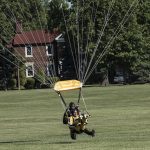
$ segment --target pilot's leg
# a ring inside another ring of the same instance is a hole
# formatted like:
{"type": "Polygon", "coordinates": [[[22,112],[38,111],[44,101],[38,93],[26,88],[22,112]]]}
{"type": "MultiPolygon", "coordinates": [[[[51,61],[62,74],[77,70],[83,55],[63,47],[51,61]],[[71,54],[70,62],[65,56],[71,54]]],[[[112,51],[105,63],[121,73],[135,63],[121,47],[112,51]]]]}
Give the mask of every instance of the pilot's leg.
{"type": "Polygon", "coordinates": [[[93,138],[95,135],[95,130],[93,130],[91,131],[86,128],[82,131],[88,135],[92,136],[93,138]]]}
{"type": "Polygon", "coordinates": [[[76,134],[75,130],[71,129],[70,130],[70,137],[74,140],[76,140],[76,134]]]}

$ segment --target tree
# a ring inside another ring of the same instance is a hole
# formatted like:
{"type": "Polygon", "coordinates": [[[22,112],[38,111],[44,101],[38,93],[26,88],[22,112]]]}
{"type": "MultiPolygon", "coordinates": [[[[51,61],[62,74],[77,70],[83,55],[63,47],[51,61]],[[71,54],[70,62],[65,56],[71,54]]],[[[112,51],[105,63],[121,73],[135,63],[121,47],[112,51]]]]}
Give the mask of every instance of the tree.
{"type": "Polygon", "coordinates": [[[150,41],[149,43],[150,39],[150,32],[149,28],[150,22],[150,2],[147,0],[142,0],[144,1],[140,1],[139,4],[137,15],[137,22],[141,27],[140,32],[141,30],[143,41],[143,48],[142,46],[143,53],[140,58],[141,58],[136,67],[134,68],[133,69],[133,73],[138,79],[139,80],[143,81],[144,82],[150,82],[150,41]]]}
{"type": "MultiPolygon", "coordinates": [[[[149,23],[149,8],[150,4],[147,0],[143,1],[137,1],[134,3],[130,0],[124,1],[122,0],[116,1],[113,4],[112,1],[104,1],[100,0],[90,1],[72,1],[72,8],[70,17],[68,19],[68,26],[72,39],[74,38],[76,42],[76,46],[80,51],[84,50],[82,51],[88,52],[90,57],[88,62],[91,62],[91,67],[104,51],[103,59],[99,59],[101,67],[108,66],[108,64],[111,64],[111,69],[115,70],[115,66],[118,65],[123,68],[123,72],[125,79],[128,74],[132,75],[138,74],[138,71],[143,65],[144,69],[142,75],[145,77],[149,75],[149,61],[148,63],[149,57],[149,44],[147,44],[149,39],[149,33],[148,29],[149,23]],[[115,31],[126,15],[129,10],[129,13],[126,18],[126,21],[120,25],[118,35],[113,33],[118,33],[115,31]],[[95,14],[91,11],[94,6],[95,14]],[[102,35],[101,39],[98,41],[99,36],[102,35]],[[104,33],[102,32],[103,27],[105,28],[104,33]],[[96,16],[93,22],[93,13],[95,17],[96,16]],[[143,23],[141,25],[138,20],[139,20],[143,23]],[[107,45],[109,41],[111,45],[107,45]],[[89,60],[93,58],[93,62],[89,60]],[[95,55],[91,54],[94,53],[95,55]],[[106,24],[106,26],[103,25],[106,24]],[[144,29],[144,31],[141,30],[144,29]]],[[[139,77],[141,76],[140,72],[139,77]]],[[[72,43],[73,46],[73,40],[72,43]]]]}
{"type": "MultiPolygon", "coordinates": [[[[75,66],[74,70],[78,68],[78,75],[80,79],[85,75],[87,76],[93,65],[96,63],[104,69],[100,70],[115,70],[116,65],[119,65],[123,68],[124,76],[131,75],[136,79],[139,80],[149,81],[150,69],[150,46],[149,42],[150,38],[150,32],[149,28],[150,20],[150,4],[149,0],[141,0],[137,1],[129,0],[119,0],[115,1],[105,0],[88,0],[84,1],[76,0],[28,0],[16,0],[12,1],[8,0],[1,0],[0,11],[0,23],[1,39],[1,52],[15,33],[15,24],[17,20],[21,20],[23,23],[23,30],[40,29],[47,29],[53,31],[62,31],[66,40],[67,50],[66,49],[67,58],[72,58],[73,62],[69,61],[69,65],[75,66]],[[114,38],[116,30],[128,11],[132,14],[128,16],[126,22],[120,26],[118,35],[114,38]],[[104,57],[100,57],[104,51],[104,57]],[[109,41],[111,45],[107,45],[109,41]],[[79,68],[84,71],[81,72],[79,68]],[[99,61],[96,60],[100,58],[99,61]],[[129,8],[133,5],[133,7],[129,8]]],[[[16,63],[16,62],[10,53],[9,55],[3,53],[4,56],[13,62],[16,63]]]]}
{"type": "MultiPolygon", "coordinates": [[[[10,41],[11,43],[12,38],[16,33],[16,28],[15,30],[16,22],[18,21],[22,21],[23,25],[23,30],[25,31],[35,29],[45,29],[46,27],[46,20],[44,8],[41,0],[12,0],[14,1],[7,0],[3,0],[1,1],[0,10],[0,33],[1,31],[0,40],[0,51],[2,51],[1,55],[1,61],[3,62],[0,66],[2,65],[2,69],[3,79],[7,80],[8,81],[12,79],[14,73],[15,72],[13,71],[17,69],[13,69],[18,65],[18,61],[22,61],[21,60],[17,55],[16,58],[13,54],[13,51],[9,46],[10,41]]],[[[21,70],[20,74],[21,76],[21,85],[24,85],[25,83],[23,71],[21,70]]],[[[23,66],[18,66],[21,67],[23,66]]]]}
{"type": "Polygon", "coordinates": [[[44,4],[45,8],[47,15],[46,13],[47,18],[48,22],[47,20],[48,29],[51,31],[53,31],[53,29],[58,29],[56,30],[63,31],[64,29],[64,20],[62,10],[66,12],[69,10],[67,10],[68,8],[68,3],[64,0],[50,0],[52,1],[45,0],[44,4]]]}

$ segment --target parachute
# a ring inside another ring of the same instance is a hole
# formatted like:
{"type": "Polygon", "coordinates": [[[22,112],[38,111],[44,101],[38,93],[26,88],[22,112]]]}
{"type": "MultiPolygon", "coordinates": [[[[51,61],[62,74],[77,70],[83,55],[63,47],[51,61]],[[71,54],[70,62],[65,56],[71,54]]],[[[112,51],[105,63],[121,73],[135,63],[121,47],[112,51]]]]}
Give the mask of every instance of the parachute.
{"type": "Polygon", "coordinates": [[[54,90],[58,92],[63,91],[73,90],[82,88],[82,83],[80,81],[76,80],[68,80],[64,81],[60,81],[56,82],[54,86],[54,90]]]}

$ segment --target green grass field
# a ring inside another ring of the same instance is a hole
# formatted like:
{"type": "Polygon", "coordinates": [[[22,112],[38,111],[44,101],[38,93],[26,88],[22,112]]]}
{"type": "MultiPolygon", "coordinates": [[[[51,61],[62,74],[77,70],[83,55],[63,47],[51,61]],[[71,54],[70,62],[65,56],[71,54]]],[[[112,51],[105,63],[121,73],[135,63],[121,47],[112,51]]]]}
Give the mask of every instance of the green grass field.
{"type": "MultiPolygon", "coordinates": [[[[57,95],[51,90],[44,90],[16,91],[0,92],[0,150],[150,150],[150,85],[132,85],[132,86],[96,87],[92,87],[84,88],[83,91],[86,101],[88,109],[92,116],[89,120],[88,128],[94,128],[96,131],[96,136],[93,138],[84,134],[78,136],[76,141],[71,140],[67,126],[63,125],[62,122],[63,108],[57,95]]],[[[73,92],[64,95],[68,98],[67,101],[75,101],[77,95],[73,92]]]]}

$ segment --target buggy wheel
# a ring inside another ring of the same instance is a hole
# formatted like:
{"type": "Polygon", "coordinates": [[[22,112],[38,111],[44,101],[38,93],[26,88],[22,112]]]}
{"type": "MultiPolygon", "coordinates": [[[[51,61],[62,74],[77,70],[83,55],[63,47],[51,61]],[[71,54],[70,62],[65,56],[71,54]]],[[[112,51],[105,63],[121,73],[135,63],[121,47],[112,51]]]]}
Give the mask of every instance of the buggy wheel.
{"type": "Polygon", "coordinates": [[[74,130],[70,130],[70,135],[73,140],[76,140],[76,134],[74,130]]]}

